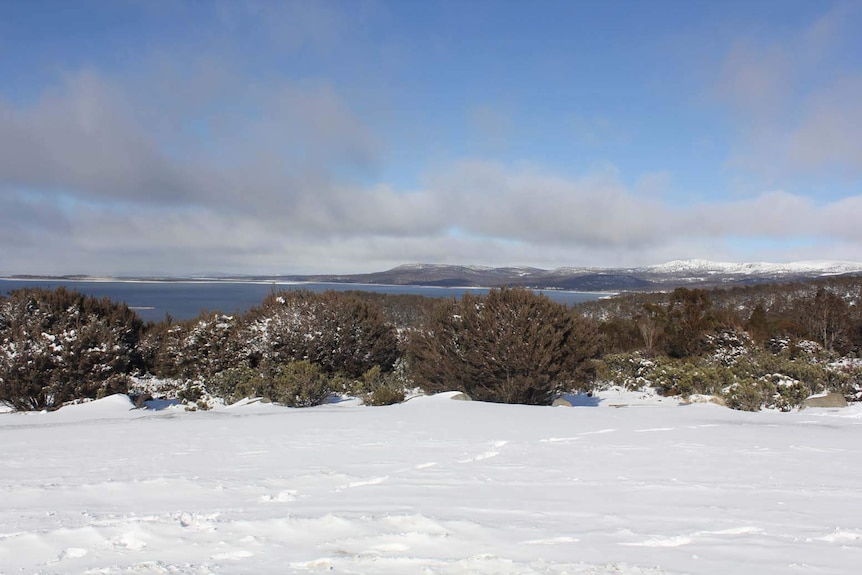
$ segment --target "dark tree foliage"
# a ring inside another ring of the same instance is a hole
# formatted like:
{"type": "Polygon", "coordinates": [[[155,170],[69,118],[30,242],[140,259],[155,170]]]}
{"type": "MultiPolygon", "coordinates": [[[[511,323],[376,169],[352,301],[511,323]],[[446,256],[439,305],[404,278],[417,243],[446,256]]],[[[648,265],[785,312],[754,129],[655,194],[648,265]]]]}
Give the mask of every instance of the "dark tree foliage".
{"type": "Polygon", "coordinates": [[[101,394],[124,391],[125,381],[123,376],[142,366],[137,347],[143,324],[136,314],[125,305],[105,299],[96,299],[61,287],[54,290],[24,289],[13,291],[7,298],[0,298],[0,399],[20,410],[55,408],[72,399],[94,398],[101,394]]]}
{"type": "Polygon", "coordinates": [[[699,350],[703,336],[713,327],[711,314],[712,303],[708,291],[697,289],[676,288],[671,295],[667,315],[666,338],[667,352],[669,356],[680,358],[695,355],[699,350]]]}
{"type": "Polygon", "coordinates": [[[492,290],[487,296],[466,295],[460,300],[442,300],[428,319],[425,329],[414,338],[411,347],[411,374],[416,382],[429,393],[458,389],[478,400],[507,403],[548,405],[557,391],[571,389],[584,385],[588,362],[597,352],[597,336],[595,326],[572,312],[567,308],[529,290],[504,288],[492,290]]]}
{"type": "Polygon", "coordinates": [[[765,308],[762,303],[757,303],[754,307],[745,326],[746,330],[755,342],[762,344],[766,343],[770,339],[772,332],[769,319],[765,308]]]}
{"type": "Polygon", "coordinates": [[[838,347],[847,348],[847,343],[844,339],[845,335],[850,329],[848,318],[848,305],[843,299],[831,291],[821,288],[811,297],[804,299],[797,308],[800,323],[805,329],[810,338],[819,343],[828,351],[833,351],[838,347]]]}
{"type": "Polygon", "coordinates": [[[398,356],[398,345],[395,329],[385,319],[379,307],[351,293],[333,291],[318,293],[302,290],[292,290],[269,294],[260,307],[249,312],[244,330],[252,365],[264,360],[279,363],[298,361],[308,361],[319,366],[328,374],[339,374],[357,378],[376,365],[389,372],[398,356]]]}

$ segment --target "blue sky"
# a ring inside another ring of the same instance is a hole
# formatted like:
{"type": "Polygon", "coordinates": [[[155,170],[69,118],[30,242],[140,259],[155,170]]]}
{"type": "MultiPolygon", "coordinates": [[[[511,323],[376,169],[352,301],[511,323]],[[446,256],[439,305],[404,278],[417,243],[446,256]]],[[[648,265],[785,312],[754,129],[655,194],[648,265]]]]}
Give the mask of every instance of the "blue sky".
{"type": "Polygon", "coordinates": [[[136,0],[59,2],[0,0],[0,274],[126,274],[363,272],[410,262],[540,266],[636,266],[687,258],[739,261],[862,260],[862,1],[667,1],[273,2],[136,0]]]}

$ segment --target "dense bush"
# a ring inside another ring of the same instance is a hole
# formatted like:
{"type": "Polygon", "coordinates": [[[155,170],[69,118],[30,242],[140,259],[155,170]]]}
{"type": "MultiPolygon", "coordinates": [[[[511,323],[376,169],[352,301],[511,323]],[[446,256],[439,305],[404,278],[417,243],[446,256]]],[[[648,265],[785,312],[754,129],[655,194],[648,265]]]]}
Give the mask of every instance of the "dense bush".
{"type": "Polygon", "coordinates": [[[230,368],[216,374],[205,382],[206,387],[210,394],[223,398],[230,404],[246,397],[260,397],[292,407],[307,407],[322,404],[333,393],[335,386],[333,379],[322,371],[320,367],[307,361],[298,361],[281,364],[269,362],[256,368],[245,366],[230,368]]]}
{"type": "Polygon", "coordinates": [[[715,395],[722,397],[730,408],[754,411],[764,408],[773,408],[785,411],[798,406],[812,393],[831,387],[843,377],[827,365],[815,363],[805,358],[793,358],[788,353],[777,355],[764,351],[753,350],[749,354],[740,355],[731,363],[726,362],[727,356],[678,359],[665,357],[645,358],[638,354],[624,354],[608,355],[600,362],[599,376],[603,381],[637,389],[646,386],[654,387],[662,394],[687,396],[695,394],[715,395]]]}
{"type": "Polygon", "coordinates": [[[355,383],[351,391],[355,395],[362,398],[365,405],[378,406],[389,405],[402,402],[405,398],[405,392],[402,378],[396,372],[383,373],[379,366],[375,366],[364,374],[360,380],[355,383]]]}
{"type": "Polygon", "coordinates": [[[55,408],[72,399],[95,398],[108,394],[126,391],[128,382],[125,376],[141,366],[137,345],[143,322],[124,304],[119,304],[106,299],[96,299],[61,287],[55,290],[23,289],[14,291],[7,297],[0,298],[0,400],[20,410],[55,408]]]}
{"type": "Polygon", "coordinates": [[[271,400],[292,407],[309,407],[319,405],[325,402],[332,393],[333,389],[329,378],[318,365],[305,361],[289,362],[277,368],[270,382],[271,388],[271,400]]]}
{"type": "Polygon", "coordinates": [[[142,339],[141,348],[148,365],[152,372],[162,377],[199,379],[209,377],[226,369],[247,364],[247,356],[241,330],[241,322],[238,317],[216,313],[203,312],[197,319],[183,322],[165,322],[151,327],[142,339]]]}
{"type": "Polygon", "coordinates": [[[486,296],[465,295],[461,300],[446,300],[441,302],[430,316],[424,329],[411,343],[411,374],[418,385],[430,393],[448,390],[461,390],[476,400],[544,405],[550,403],[557,392],[585,386],[589,364],[597,349],[596,329],[591,323],[577,316],[567,308],[529,290],[505,289],[493,290],[486,296]]]}
{"type": "Polygon", "coordinates": [[[395,330],[386,320],[378,307],[350,293],[332,292],[317,293],[301,290],[294,290],[270,294],[260,307],[250,311],[243,332],[251,364],[268,361],[279,363],[295,361],[307,361],[317,365],[328,374],[338,374],[357,378],[376,365],[388,372],[398,357],[398,344],[395,330]]]}

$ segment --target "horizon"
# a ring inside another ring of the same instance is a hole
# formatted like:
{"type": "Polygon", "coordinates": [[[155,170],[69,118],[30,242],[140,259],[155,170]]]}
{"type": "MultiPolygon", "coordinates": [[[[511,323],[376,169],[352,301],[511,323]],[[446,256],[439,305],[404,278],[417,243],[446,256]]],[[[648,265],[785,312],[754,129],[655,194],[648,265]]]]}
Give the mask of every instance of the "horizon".
{"type": "Polygon", "coordinates": [[[692,259],[739,263],[856,262],[862,253],[862,82],[862,0],[764,0],[742,3],[544,1],[530,5],[510,0],[463,2],[328,1],[238,2],[178,0],[159,3],[37,0],[5,5],[0,34],[0,61],[0,275],[184,276],[217,273],[228,275],[350,275],[388,270],[408,262],[502,267],[633,269],[692,259]]]}
{"type": "Polygon", "coordinates": [[[307,277],[343,277],[380,274],[412,267],[462,268],[478,270],[532,269],[538,272],[573,271],[644,271],[648,270],[665,271],[670,266],[717,268],[724,266],[737,267],[767,267],[771,266],[788,268],[798,266],[800,272],[816,273],[818,268],[845,266],[856,268],[847,272],[862,271],[862,261],[838,260],[807,260],[791,262],[723,262],[695,258],[686,260],[673,260],[658,264],[619,267],[597,266],[561,266],[554,268],[541,268],[523,265],[512,265],[490,266],[475,264],[451,264],[420,262],[402,263],[389,268],[357,273],[313,273],[301,274],[257,273],[252,271],[241,273],[231,273],[213,270],[209,271],[167,274],[129,274],[121,275],[77,273],[57,274],[0,273],[0,279],[14,280],[19,279],[65,279],[85,281],[96,280],[149,280],[153,281],[168,280],[193,280],[197,281],[250,278],[307,277]]]}

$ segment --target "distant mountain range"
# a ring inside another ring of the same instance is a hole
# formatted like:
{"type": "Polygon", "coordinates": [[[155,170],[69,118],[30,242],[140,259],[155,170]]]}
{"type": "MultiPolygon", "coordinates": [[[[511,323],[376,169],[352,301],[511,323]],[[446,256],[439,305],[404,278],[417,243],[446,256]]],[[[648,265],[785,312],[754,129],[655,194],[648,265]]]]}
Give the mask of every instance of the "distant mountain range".
{"type": "MultiPolygon", "coordinates": [[[[540,289],[555,289],[577,291],[605,291],[609,292],[665,290],[680,286],[707,287],[798,281],[833,276],[862,276],[862,262],[801,262],[781,264],[767,263],[725,263],[702,260],[678,260],[655,266],[627,268],[567,267],[548,270],[531,267],[496,267],[434,264],[405,264],[383,272],[345,275],[262,275],[152,278],[96,278],[100,280],[122,279],[127,280],[193,281],[287,281],[329,283],[455,287],[490,287],[517,286],[540,289]]],[[[58,279],[83,281],[97,279],[87,276],[76,275],[59,277],[33,276],[11,276],[20,279],[58,279]]]]}
{"type": "Polygon", "coordinates": [[[511,286],[579,291],[644,291],[686,286],[742,285],[780,281],[797,281],[828,276],[862,275],[862,263],[850,262],[802,262],[782,264],[764,263],[725,263],[700,260],[678,260],[655,266],[628,268],[567,267],[550,270],[528,267],[495,267],[427,264],[407,264],[386,271],[366,274],[291,276],[282,278],[300,281],[400,285],[492,287],[511,286]]]}

